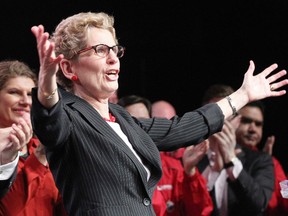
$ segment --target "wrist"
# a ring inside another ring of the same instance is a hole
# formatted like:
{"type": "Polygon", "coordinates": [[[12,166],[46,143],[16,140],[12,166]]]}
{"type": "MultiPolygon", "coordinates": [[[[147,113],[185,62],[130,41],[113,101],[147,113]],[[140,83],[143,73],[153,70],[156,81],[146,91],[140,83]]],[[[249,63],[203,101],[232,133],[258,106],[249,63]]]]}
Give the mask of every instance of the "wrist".
{"type": "Polygon", "coordinates": [[[2,165],[10,163],[16,159],[18,155],[18,151],[10,153],[6,152],[1,152],[0,155],[0,164],[2,165]]]}
{"type": "Polygon", "coordinates": [[[235,164],[236,159],[237,161],[237,157],[235,156],[231,158],[231,159],[224,163],[224,169],[226,169],[234,166],[235,164]]]}
{"type": "Polygon", "coordinates": [[[229,95],[227,96],[226,97],[226,98],[230,107],[232,111],[232,116],[236,116],[237,114],[237,110],[235,105],[233,101],[229,95]]]}
{"type": "Polygon", "coordinates": [[[193,176],[196,172],[196,170],[195,166],[193,167],[191,169],[190,168],[188,172],[188,170],[186,171],[185,169],[185,173],[189,176],[193,176]]]}
{"type": "Polygon", "coordinates": [[[39,91],[38,89],[40,95],[42,95],[46,100],[50,100],[54,97],[57,92],[57,88],[58,90],[57,86],[56,88],[53,89],[55,90],[45,91],[39,87],[39,91]]]}

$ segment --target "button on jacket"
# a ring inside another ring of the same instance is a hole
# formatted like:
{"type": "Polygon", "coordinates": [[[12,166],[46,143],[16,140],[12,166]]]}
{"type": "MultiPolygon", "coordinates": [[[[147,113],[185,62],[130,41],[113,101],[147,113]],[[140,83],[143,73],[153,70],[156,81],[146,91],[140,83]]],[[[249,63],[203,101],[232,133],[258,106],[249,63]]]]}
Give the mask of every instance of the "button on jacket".
{"type": "Polygon", "coordinates": [[[117,216],[150,216],[155,215],[151,202],[154,189],[162,174],[159,150],[166,151],[173,150],[193,143],[198,144],[212,134],[222,129],[224,118],[222,111],[216,104],[209,104],[195,111],[184,114],[181,118],[177,116],[171,120],[154,118],[152,119],[138,120],[132,117],[124,108],[114,104],[109,104],[110,111],[128,138],[133,147],[152,174],[147,183],[147,173],[143,166],[125,143],[93,107],[84,100],[59,88],[59,101],[49,110],[45,109],[39,102],[37,98],[37,88],[33,88],[32,95],[33,100],[31,116],[34,132],[46,148],[48,161],[58,187],[62,195],[65,207],[69,216],[78,215],[117,216]]]}

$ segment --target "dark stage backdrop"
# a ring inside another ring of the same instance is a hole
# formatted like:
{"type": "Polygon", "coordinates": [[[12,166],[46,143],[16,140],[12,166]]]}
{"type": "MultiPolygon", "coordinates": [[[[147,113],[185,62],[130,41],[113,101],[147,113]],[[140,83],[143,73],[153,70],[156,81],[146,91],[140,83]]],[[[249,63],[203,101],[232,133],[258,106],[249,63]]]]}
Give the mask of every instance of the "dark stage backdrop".
{"type": "MultiPolygon", "coordinates": [[[[250,59],[254,60],[256,65],[255,74],[275,62],[279,64],[279,69],[288,69],[287,59],[288,55],[288,0],[195,1],[181,0],[180,1],[134,0],[70,1],[66,0],[50,1],[21,1],[3,1],[0,10],[1,38],[0,59],[18,59],[24,61],[37,70],[39,66],[35,40],[30,30],[33,25],[43,24],[50,34],[60,20],[75,13],[86,11],[104,11],[115,16],[115,24],[119,41],[122,45],[126,46],[126,53],[121,62],[119,97],[129,94],[138,94],[148,98],[152,101],[164,99],[175,105],[179,115],[185,112],[199,107],[204,90],[211,84],[220,83],[228,84],[237,89],[241,85],[244,74],[248,67],[250,59]]],[[[288,172],[288,138],[287,134],[288,128],[287,100],[288,96],[286,95],[279,98],[273,98],[264,100],[266,107],[266,118],[264,134],[264,139],[271,134],[277,135],[274,154],[282,163],[286,172],[288,172]]]]}

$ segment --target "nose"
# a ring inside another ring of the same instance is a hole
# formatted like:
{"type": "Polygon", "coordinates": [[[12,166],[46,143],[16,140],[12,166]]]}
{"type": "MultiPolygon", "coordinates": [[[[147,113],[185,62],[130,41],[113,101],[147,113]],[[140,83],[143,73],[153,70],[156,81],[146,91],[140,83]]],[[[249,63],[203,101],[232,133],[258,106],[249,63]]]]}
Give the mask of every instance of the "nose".
{"type": "Polygon", "coordinates": [[[249,130],[251,130],[255,131],[257,127],[254,121],[252,121],[249,125],[249,130]]]}
{"type": "Polygon", "coordinates": [[[30,96],[26,94],[25,94],[23,95],[22,95],[19,103],[22,105],[24,105],[27,106],[25,105],[31,106],[32,104],[32,100],[31,96],[30,96]]]}
{"type": "Polygon", "coordinates": [[[107,56],[107,63],[110,64],[114,64],[118,62],[119,60],[119,58],[118,58],[116,53],[113,51],[113,49],[109,50],[109,52],[107,56]]]}

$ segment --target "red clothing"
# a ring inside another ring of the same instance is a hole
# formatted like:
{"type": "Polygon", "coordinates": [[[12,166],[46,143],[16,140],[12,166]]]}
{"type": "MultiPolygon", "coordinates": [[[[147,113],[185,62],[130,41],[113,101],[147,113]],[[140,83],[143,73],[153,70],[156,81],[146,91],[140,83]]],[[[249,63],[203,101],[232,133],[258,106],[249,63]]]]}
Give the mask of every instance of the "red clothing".
{"type": "Polygon", "coordinates": [[[288,214],[288,199],[283,198],[280,192],[281,189],[279,183],[284,180],[287,179],[284,171],[279,161],[274,157],[272,157],[274,165],[274,166],[275,186],[274,191],[270,200],[266,211],[266,215],[269,216],[287,216],[288,214]]]}
{"type": "Polygon", "coordinates": [[[56,187],[52,174],[49,168],[40,163],[34,154],[34,150],[39,144],[38,139],[32,138],[27,146],[29,153],[30,154],[26,160],[22,157],[19,158],[18,169],[17,177],[10,190],[1,200],[0,205],[0,215],[11,216],[63,216],[67,215],[65,212],[63,202],[58,190],[56,187]]]}
{"type": "Polygon", "coordinates": [[[183,167],[180,161],[168,156],[161,152],[160,154],[161,158],[163,174],[162,178],[160,180],[154,193],[152,202],[155,212],[157,216],[196,216],[200,215],[203,216],[210,215],[213,210],[213,203],[209,193],[206,187],[206,181],[197,170],[193,176],[187,176],[184,171],[183,167]]]}
{"type": "Polygon", "coordinates": [[[184,152],[186,148],[187,147],[182,147],[184,148],[180,148],[176,150],[169,152],[164,152],[162,153],[168,156],[172,157],[176,159],[181,159],[183,156],[184,152]]]}

